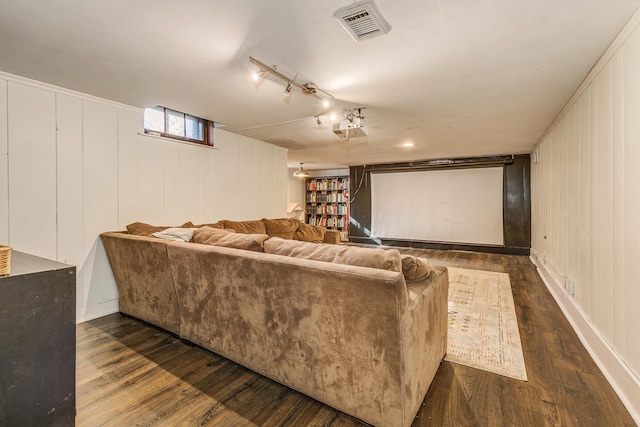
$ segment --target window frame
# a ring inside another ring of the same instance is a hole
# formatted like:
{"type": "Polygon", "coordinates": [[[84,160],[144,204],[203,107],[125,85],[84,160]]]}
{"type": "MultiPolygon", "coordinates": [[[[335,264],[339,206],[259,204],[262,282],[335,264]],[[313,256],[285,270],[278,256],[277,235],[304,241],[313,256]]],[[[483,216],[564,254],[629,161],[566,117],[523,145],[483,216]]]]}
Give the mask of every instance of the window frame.
{"type": "Polygon", "coordinates": [[[146,107],[150,109],[162,110],[164,121],[164,132],[146,128],[143,124],[144,133],[150,135],[155,135],[171,139],[213,147],[214,145],[214,134],[215,122],[170,108],[162,106],[157,106],[153,107],[146,107]],[[181,114],[183,117],[185,136],[176,135],[167,132],[169,121],[169,115],[166,111],[181,114]],[[201,121],[203,125],[203,139],[201,140],[186,137],[187,121],[187,116],[201,121]]]}

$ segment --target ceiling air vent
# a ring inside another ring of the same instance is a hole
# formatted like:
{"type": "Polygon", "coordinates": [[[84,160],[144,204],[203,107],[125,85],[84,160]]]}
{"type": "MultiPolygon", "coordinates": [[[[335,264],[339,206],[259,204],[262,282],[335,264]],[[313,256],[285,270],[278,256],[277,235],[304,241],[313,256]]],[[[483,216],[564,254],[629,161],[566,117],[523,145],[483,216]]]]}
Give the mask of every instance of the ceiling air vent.
{"type": "Polygon", "coordinates": [[[389,23],[383,18],[372,0],[363,0],[355,3],[351,5],[337,10],[334,15],[338,20],[354,39],[355,41],[359,41],[379,36],[385,34],[391,30],[389,23]]]}

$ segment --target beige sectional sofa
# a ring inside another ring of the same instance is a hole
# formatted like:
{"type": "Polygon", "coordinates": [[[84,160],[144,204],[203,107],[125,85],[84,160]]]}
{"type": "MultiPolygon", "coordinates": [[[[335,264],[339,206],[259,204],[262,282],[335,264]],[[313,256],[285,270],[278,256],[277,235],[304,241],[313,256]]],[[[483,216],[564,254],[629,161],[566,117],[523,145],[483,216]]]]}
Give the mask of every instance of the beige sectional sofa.
{"type": "MultiPolygon", "coordinates": [[[[191,222],[187,222],[181,225],[182,228],[189,228],[206,226],[218,229],[225,229],[244,234],[259,234],[266,235],[270,237],[278,237],[291,240],[297,240],[309,242],[336,244],[340,244],[340,232],[320,226],[315,226],[306,224],[295,218],[286,218],[268,219],[264,218],[259,220],[236,221],[226,220],[219,221],[215,223],[195,225],[191,222]]],[[[167,226],[156,226],[139,222],[135,222],[127,226],[128,234],[143,235],[148,236],[155,232],[161,231],[170,227],[167,226]]]]}
{"type": "Polygon", "coordinates": [[[422,260],[403,256],[396,250],[317,244],[249,233],[240,235],[202,226],[194,232],[193,240],[208,241],[213,244],[174,241],[119,232],[108,232],[101,235],[119,290],[120,311],[154,324],[268,377],[373,425],[405,427],[411,425],[445,353],[447,341],[447,302],[448,280],[446,267],[430,267],[422,260]],[[234,248],[235,244],[254,250],[234,248]],[[224,246],[215,245],[223,239],[224,246]]]}

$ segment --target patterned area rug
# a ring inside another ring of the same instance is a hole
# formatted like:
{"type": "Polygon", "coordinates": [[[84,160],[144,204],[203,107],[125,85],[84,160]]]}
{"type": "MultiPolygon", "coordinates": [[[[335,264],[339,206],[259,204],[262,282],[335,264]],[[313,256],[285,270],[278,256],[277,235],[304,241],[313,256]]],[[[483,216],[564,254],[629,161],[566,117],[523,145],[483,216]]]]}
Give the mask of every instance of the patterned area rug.
{"type": "Polygon", "coordinates": [[[484,271],[455,268],[449,267],[449,303],[448,330],[449,336],[446,360],[521,380],[527,379],[513,298],[508,274],[484,271]]]}

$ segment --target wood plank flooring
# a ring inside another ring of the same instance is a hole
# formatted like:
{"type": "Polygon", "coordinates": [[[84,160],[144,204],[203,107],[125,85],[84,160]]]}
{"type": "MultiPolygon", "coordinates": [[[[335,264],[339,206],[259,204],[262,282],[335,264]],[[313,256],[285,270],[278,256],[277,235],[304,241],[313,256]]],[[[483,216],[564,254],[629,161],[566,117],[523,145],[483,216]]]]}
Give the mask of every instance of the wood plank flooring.
{"type": "MultiPolygon", "coordinates": [[[[115,314],[77,325],[77,426],[363,426],[357,420],[203,349],[183,342],[170,334],[138,320],[115,314]]],[[[414,423],[414,427],[427,426],[636,426],[633,420],[578,339],[527,257],[401,248],[401,252],[428,257],[432,264],[509,273],[512,287],[529,381],[524,382],[449,362],[442,363],[414,423]]]]}

